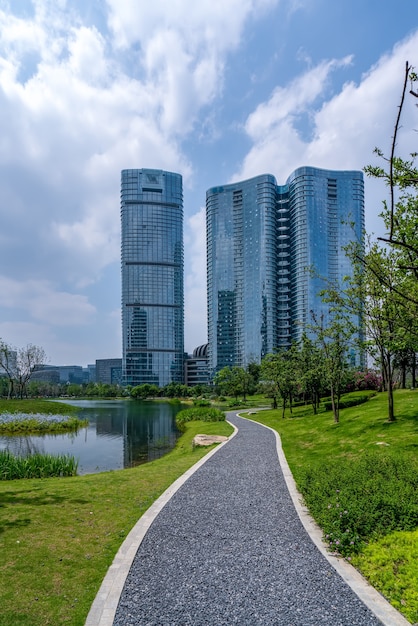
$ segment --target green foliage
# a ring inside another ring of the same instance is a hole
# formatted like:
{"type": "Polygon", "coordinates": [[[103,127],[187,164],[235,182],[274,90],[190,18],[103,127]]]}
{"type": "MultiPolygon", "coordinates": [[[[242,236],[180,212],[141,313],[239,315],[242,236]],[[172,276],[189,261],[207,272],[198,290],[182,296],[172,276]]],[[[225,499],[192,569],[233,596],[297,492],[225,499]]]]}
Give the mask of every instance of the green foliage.
{"type": "Polygon", "coordinates": [[[164,387],[160,389],[160,396],[168,398],[185,398],[190,396],[191,390],[188,386],[180,383],[171,382],[164,387]]]}
{"type": "Polygon", "coordinates": [[[35,478],[64,477],[73,476],[77,474],[78,463],[73,456],[67,455],[31,454],[25,457],[16,456],[7,450],[2,450],[0,453],[0,480],[9,480],[35,478]]]}
{"type": "Polygon", "coordinates": [[[261,369],[262,387],[269,396],[273,398],[273,405],[275,408],[279,396],[282,400],[282,417],[284,417],[287,404],[289,404],[290,411],[292,412],[293,397],[297,391],[297,386],[300,376],[298,347],[296,345],[292,345],[291,349],[269,354],[265,356],[261,364],[261,369]]]}
{"type": "MultiPolygon", "coordinates": [[[[214,382],[215,385],[223,395],[234,396],[237,401],[240,394],[241,395],[245,403],[247,394],[254,392],[256,387],[253,376],[249,372],[248,370],[238,366],[232,367],[224,367],[215,375],[214,382]]],[[[254,371],[253,364],[250,368],[254,371]]]]}
{"type": "Polygon", "coordinates": [[[210,407],[211,405],[211,404],[210,400],[203,398],[194,398],[193,401],[194,406],[199,407],[210,407]]]}
{"type": "Polygon", "coordinates": [[[392,605],[398,610],[413,624],[418,624],[418,529],[412,532],[397,531],[365,546],[363,553],[352,557],[352,563],[384,597],[389,598],[392,605]]]}
{"type": "Polygon", "coordinates": [[[159,395],[160,390],[157,385],[145,383],[134,387],[130,389],[130,396],[135,399],[144,399],[156,397],[159,395]]]}
{"type": "MultiPolygon", "coordinates": [[[[353,392],[349,394],[341,396],[339,404],[340,409],[356,406],[362,404],[366,402],[372,397],[376,395],[376,391],[365,391],[361,392],[353,392]]],[[[323,402],[323,404],[326,411],[332,410],[332,402],[327,400],[323,402]]]]}
{"type": "Polygon", "coordinates": [[[418,461],[414,456],[406,454],[401,455],[389,453],[385,450],[378,450],[364,454],[360,459],[340,459],[327,462],[320,466],[305,470],[299,483],[300,488],[309,509],[315,519],[321,527],[331,549],[347,557],[360,551],[367,542],[375,538],[397,530],[409,531],[418,527],[418,503],[416,495],[418,491],[418,461]]]}
{"type": "Polygon", "coordinates": [[[210,422],[225,421],[225,413],[220,410],[215,408],[197,407],[192,407],[181,411],[176,414],[176,424],[180,426],[187,422],[192,421],[199,421],[210,422]]]}

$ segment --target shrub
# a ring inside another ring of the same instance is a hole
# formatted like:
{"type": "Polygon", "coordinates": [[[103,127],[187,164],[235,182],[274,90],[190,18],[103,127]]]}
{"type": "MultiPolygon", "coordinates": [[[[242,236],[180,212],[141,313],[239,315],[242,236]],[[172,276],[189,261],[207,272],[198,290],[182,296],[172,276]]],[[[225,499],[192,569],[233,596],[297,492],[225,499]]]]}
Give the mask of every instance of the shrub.
{"type": "Polygon", "coordinates": [[[195,398],[193,401],[194,406],[199,407],[210,407],[211,405],[211,401],[204,398],[195,398]]]}
{"type": "Polygon", "coordinates": [[[179,411],[176,415],[176,422],[179,427],[186,422],[191,421],[203,421],[207,422],[224,421],[225,419],[225,413],[220,410],[215,408],[197,407],[193,407],[179,411]]]}
{"type": "MultiPolygon", "coordinates": [[[[342,409],[351,407],[359,405],[368,401],[372,397],[377,393],[374,391],[364,391],[362,392],[355,392],[345,395],[341,396],[339,404],[339,408],[342,409]]],[[[331,400],[326,399],[323,404],[326,411],[332,410],[332,405],[331,400]]]]}
{"type": "Polygon", "coordinates": [[[306,471],[301,478],[299,486],[310,512],[323,530],[325,538],[332,550],[346,556],[359,552],[365,543],[392,532],[414,530],[418,525],[418,502],[416,496],[418,488],[418,459],[408,455],[399,456],[380,450],[366,453],[362,458],[356,460],[348,459],[344,460],[340,459],[306,471]]]}

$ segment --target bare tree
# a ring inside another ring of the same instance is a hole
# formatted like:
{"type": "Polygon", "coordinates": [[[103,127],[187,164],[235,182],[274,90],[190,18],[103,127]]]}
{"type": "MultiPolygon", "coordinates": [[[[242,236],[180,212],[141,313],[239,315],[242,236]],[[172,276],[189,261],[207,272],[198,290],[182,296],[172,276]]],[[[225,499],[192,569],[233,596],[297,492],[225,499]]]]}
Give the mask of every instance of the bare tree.
{"type": "Polygon", "coordinates": [[[4,374],[8,381],[8,400],[13,396],[14,388],[14,383],[16,378],[17,362],[17,352],[10,347],[12,346],[9,345],[0,338],[0,374],[4,374]]]}
{"type": "Polygon", "coordinates": [[[37,365],[43,365],[46,361],[46,354],[43,348],[29,343],[26,347],[21,348],[17,351],[16,368],[16,377],[20,399],[26,394],[26,387],[37,365]]]}

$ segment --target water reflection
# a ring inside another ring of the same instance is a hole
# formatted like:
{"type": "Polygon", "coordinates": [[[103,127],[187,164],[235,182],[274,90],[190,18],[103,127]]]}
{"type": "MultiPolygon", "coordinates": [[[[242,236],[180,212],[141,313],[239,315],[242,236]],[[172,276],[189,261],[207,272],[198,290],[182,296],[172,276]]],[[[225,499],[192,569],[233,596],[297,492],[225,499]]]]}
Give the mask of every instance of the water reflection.
{"type": "Polygon", "coordinates": [[[55,454],[71,454],[79,460],[78,474],[85,474],[130,467],[159,458],[173,447],[179,434],[175,427],[175,415],[183,406],[164,402],[144,402],[124,400],[100,401],[81,400],[68,402],[81,408],[78,416],[89,419],[89,426],[76,433],[56,435],[0,437],[0,449],[8,448],[12,453],[25,455],[35,452],[55,454]]]}

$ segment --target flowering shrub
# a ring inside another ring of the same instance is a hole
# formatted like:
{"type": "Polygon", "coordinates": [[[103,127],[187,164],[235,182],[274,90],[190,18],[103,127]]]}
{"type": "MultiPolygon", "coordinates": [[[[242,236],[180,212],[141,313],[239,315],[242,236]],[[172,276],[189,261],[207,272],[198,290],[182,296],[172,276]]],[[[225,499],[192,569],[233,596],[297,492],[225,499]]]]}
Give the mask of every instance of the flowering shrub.
{"type": "Polygon", "coordinates": [[[382,390],[382,376],[376,372],[372,370],[367,370],[363,372],[361,371],[354,372],[351,379],[347,385],[346,392],[356,391],[360,391],[371,390],[378,391],[382,390]]]}

